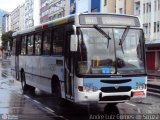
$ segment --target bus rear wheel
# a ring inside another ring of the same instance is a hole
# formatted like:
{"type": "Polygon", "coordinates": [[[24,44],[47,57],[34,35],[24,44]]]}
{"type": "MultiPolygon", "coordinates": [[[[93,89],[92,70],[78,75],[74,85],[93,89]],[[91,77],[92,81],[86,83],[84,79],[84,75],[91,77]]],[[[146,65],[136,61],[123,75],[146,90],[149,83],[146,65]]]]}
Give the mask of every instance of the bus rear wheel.
{"type": "Polygon", "coordinates": [[[55,76],[52,80],[52,92],[56,97],[61,98],[61,93],[60,82],[58,78],[56,77],[55,76]]]}
{"type": "Polygon", "coordinates": [[[36,88],[26,84],[26,80],[25,73],[23,70],[21,73],[21,84],[23,92],[23,94],[26,94],[28,90],[29,91],[31,92],[34,93],[35,89],[36,88]]]}
{"type": "Polygon", "coordinates": [[[59,79],[57,77],[53,77],[52,80],[52,93],[56,98],[58,102],[59,105],[61,106],[65,106],[67,102],[66,101],[66,100],[62,98],[61,93],[61,88],[59,79]]]}

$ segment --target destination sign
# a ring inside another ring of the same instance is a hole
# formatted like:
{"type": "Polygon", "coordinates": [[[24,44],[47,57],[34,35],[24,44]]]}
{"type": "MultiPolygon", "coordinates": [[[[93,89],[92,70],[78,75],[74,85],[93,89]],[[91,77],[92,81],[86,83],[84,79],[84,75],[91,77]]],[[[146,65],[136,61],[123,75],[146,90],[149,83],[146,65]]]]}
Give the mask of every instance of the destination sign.
{"type": "Polygon", "coordinates": [[[112,14],[114,15],[108,14],[109,15],[105,14],[102,15],[98,14],[100,15],[96,14],[90,14],[88,15],[80,15],[80,24],[83,25],[101,25],[116,26],[129,26],[136,27],[140,27],[140,23],[138,18],[137,17],[122,15],[118,15],[112,14]]]}

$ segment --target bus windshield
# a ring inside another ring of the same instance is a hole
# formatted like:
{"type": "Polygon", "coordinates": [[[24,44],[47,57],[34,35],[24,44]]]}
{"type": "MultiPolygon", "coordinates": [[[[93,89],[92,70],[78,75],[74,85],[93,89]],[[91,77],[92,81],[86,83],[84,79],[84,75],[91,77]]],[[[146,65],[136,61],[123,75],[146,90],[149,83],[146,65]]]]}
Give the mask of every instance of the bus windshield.
{"type": "Polygon", "coordinates": [[[127,33],[124,31],[127,29],[125,28],[99,28],[97,29],[93,27],[94,28],[81,28],[79,29],[80,33],[78,36],[79,40],[79,49],[77,62],[78,66],[78,74],[86,74],[90,75],[103,74],[143,74],[145,73],[144,65],[143,48],[142,42],[143,38],[142,30],[140,29],[134,29],[128,28],[127,33]],[[125,34],[126,34],[125,38],[122,44],[121,39],[125,32],[125,34]]]}

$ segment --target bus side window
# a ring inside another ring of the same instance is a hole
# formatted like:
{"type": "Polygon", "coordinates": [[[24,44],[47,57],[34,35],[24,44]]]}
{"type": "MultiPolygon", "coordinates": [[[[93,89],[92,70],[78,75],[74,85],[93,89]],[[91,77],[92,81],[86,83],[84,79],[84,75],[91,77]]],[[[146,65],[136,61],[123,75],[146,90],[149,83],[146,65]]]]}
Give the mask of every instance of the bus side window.
{"type": "Polygon", "coordinates": [[[53,54],[59,55],[63,55],[64,49],[64,27],[59,28],[55,29],[54,28],[53,35],[53,39],[54,37],[53,42],[53,47],[52,45],[53,49],[53,54]]]}
{"type": "Polygon", "coordinates": [[[12,49],[12,53],[10,54],[15,55],[16,49],[16,38],[13,39],[12,49]]]}
{"type": "Polygon", "coordinates": [[[22,37],[21,48],[21,55],[26,55],[26,44],[27,40],[26,42],[26,36],[24,36],[22,37]]]}
{"type": "Polygon", "coordinates": [[[51,31],[45,31],[43,37],[43,53],[42,51],[43,55],[50,55],[50,51],[51,37],[51,31]]]}
{"type": "Polygon", "coordinates": [[[34,38],[34,36],[33,35],[29,35],[28,38],[28,43],[27,41],[28,45],[27,43],[28,49],[28,55],[33,55],[33,51],[34,53],[33,49],[34,51],[33,47],[34,48],[33,44],[34,40],[33,42],[34,38]]]}
{"type": "Polygon", "coordinates": [[[36,35],[35,33],[35,55],[40,55],[41,53],[41,46],[42,38],[42,34],[41,33],[37,33],[36,35]]]}

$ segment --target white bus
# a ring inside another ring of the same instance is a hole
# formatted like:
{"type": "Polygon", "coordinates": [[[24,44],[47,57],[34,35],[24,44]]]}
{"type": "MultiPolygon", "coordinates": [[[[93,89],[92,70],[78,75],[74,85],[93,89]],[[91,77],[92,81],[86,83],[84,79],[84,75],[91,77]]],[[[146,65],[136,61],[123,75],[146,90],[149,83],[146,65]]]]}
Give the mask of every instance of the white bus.
{"type": "Polygon", "coordinates": [[[52,21],[23,31],[13,33],[12,62],[12,74],[21,81],[24,94],[28,90],[35,90],[35,88],[52,93],[53,93],[61,98],[72,102],[79,103],[119,103],[134,99],[146,98],[147,80],[145,61],[144,36],[141,24],[138,17],[125,15],[111,14],[92,14],[84,13],[82,14],[77,14],[52,21]]]}

